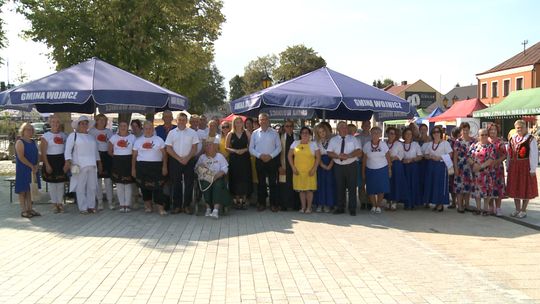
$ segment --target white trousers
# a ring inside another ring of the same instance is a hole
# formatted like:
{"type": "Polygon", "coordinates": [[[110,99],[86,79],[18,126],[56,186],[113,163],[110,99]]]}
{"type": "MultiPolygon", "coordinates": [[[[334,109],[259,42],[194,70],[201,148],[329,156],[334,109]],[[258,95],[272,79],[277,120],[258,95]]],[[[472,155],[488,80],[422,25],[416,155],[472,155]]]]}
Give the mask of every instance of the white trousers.
{"type": "Polygon", "coordinates": [[[113,187],[112,180],[109,178],[100,178],[98,179],[97,188],[97,199],[98,203],[102,204],[103,200],[103,190],[105,190],[106,195],[109,206],[112,206],[113,198],[113,187]],[[103,189],[102,181],[102,179],[105,185],[105,189],[103,189]]]}
{"type": "Polygon", "coordinates": [[[65,185],[62,181],[62,183],[48,183],[49,195],[50,193],[51,200],[53,204],[63,204],[63,200],[65,185]]]}
{"type": "Polygon", "coordinates": [[[89,209],[94,209],[96,206],[95,200],[96,196],[97,184],[97,168],[94,166],[89,166],[80,169],[80,173],[78,175],[78,179],[75,191],[76,192],[77,200],[78,207],[80,211],[85,211],[89,209]]]}
{"type": "Polygon", "coordinates": [[[132,193],[132,184],[125,184],[117,183],[116,185],[118,200],[120,206],[129,207],[131,207],[132,193]]]}

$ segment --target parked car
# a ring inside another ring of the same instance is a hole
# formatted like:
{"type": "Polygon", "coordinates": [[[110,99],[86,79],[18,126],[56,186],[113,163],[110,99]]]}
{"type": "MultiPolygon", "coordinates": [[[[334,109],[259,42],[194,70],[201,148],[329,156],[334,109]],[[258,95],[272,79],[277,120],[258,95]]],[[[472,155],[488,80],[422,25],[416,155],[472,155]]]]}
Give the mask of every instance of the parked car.
{"type": "Polygon", "coordinates": [[[50,126],[48,123],[42,122],[34,122],[36,123],[31,123],[35,130],[35,134],[38,135],[42,135],[46,132],[50,130],[50,126]]]}

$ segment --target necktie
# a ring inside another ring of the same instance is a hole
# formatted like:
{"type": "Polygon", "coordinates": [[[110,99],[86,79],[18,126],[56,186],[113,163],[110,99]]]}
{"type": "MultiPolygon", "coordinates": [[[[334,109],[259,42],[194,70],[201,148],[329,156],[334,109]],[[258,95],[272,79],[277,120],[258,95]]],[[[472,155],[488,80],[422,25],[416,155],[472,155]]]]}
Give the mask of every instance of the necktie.
{"type": "Polygon", "coordinates": [[[343,154],[345,150],[345,138],[346,137],[342,136],[341,148],[340,153],[343,154]]]}

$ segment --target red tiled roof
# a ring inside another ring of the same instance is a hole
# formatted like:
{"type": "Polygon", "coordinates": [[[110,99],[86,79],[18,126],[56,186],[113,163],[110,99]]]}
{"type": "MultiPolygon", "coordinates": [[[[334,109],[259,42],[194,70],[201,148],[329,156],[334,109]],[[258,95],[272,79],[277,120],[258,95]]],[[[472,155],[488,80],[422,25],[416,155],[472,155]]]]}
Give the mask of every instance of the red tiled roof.
{"type": "Polygon", "coordinates": [[[388,88],[385,88],[385,91],[392,94],[397,95],[404,91],[405,90],[413,84],[408,84],[406,85],[392,86],[388,88]]]}
{"type": "Polygon", "coordinates": [[[470,99],[458,101],[452,105],[449,109],[442,114],[433,118],[428,119],[430,122],[445,121],[452,121],[458,118],[472,117],[472,112],[486,108],[488,107],[477,98],[472,98],[474,99],[470,99]]]}
{"type": "Polygon", "coordinates": [[[525,53],[521,52],[517,54],[511,58],[496,66],[484,72],[478,74],[476,75],[480,75],[498,71],[530,65],[540,63],[540,41],[525,50],[525,53]]]}

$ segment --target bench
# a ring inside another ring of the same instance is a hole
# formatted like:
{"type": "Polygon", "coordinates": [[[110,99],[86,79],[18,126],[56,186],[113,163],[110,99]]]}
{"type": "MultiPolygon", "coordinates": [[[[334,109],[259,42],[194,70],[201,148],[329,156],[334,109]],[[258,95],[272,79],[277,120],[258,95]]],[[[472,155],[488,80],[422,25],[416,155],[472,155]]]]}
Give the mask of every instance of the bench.
{"type": "MultiPolygon", "coordinates": [[[[16,180],[16,178],[14,177],[7,177],[6,179],[5,177],[5,181],[10,183],[10,203],[14,202],[13,201],[13,196],[16,180]]],[[[64,205],[66,202],[66,194],[70,193],[69,192],[69,182],[65,182],[65,187],[63,199],[64,205]]],[[[48,192],[48,184],[47,182],[43,182],[45,183],[45,191],[48,192]]]]}

